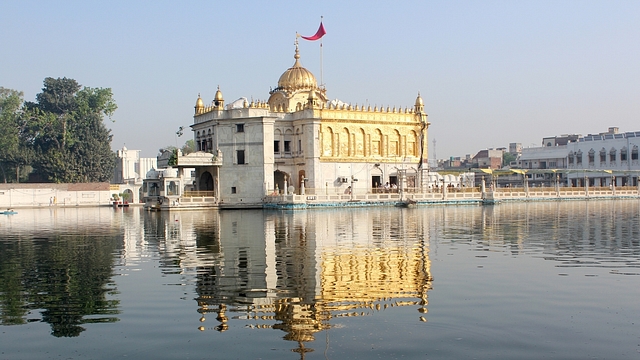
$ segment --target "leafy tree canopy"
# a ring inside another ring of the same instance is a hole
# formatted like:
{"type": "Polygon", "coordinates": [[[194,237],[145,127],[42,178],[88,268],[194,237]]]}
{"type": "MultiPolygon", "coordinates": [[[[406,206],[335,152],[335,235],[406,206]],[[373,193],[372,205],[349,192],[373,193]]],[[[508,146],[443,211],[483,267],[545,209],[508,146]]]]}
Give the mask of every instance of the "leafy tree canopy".
{"type": "Polygon", "coordinates": [[[516,160],[516,155],[513,154],[508,152],[504,152],[506,153],[503,153],[503,166],[506,166],[510,164],[511,162],[516,160]]]}
{"type": "Polygon", "coordinates": [[[17,155],[10,158],[0,156],[0,165],[17,168],[21,165],[30,165],[38,177],[35,181],[52,182],[98,182],[110,180],[115,166],[115,154],[111,149],[112,134],[102,121],[106,117],[111,118],[117,107],[110,88],[83,87],[73,78],[45,78],[42,92],[36,95],[36,102],[26,102],[21,106],[23,94],[3,89],[0,93],[0,132],[12,122],[5,120],[5,113],[14,115],[6,117],[12,119],[14,132],[8,134],[9,140],[3,139],[0,133],[0,147],[5,142],[15,144],[17,155]]]}
{"type": "Polygon", "coordinates": [[[20,162],[24,154],[20,150],[19,135],[19,119],[21,115],[21,110],[23,102],[23,93],[15,90],[0,87],[0,150],[0,175],[5,183],[10,179],[13,179],[14,169],[20,162]]]}

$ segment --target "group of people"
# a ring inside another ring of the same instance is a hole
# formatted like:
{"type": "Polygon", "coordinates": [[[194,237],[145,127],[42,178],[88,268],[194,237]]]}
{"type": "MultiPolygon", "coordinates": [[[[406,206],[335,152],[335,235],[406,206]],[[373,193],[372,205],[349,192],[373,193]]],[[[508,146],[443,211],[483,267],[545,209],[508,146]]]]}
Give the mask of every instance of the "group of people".
{"type": "Polygon", "coordinates": [[[383,192],[387,193],[392,192],[398,192],[398,188],[397,184],[393,183],[391,184],[388,182],[387,181],[384,185],[380,184],[378,187],[378,192],[383,192]]]}
{"type": "MultiPolygon", "coordinates": [[[[461,191],[461,189],[460,184],[455,185],[452,183],[446,184],[447,192],[456,192],[461,191]]],[[[442,192],[442,189],[446,186],[439,186],[436,182],[436,184],[428,186],[428,191],[431,192],[442,192]]]]}

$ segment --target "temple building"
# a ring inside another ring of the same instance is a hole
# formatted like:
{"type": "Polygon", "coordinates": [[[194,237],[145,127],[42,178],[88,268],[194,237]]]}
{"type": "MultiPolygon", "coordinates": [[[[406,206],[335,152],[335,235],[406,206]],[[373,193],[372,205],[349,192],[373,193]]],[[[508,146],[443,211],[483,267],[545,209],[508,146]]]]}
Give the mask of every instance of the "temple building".
{"type": "MultiPolygon", "coordinates": [[[[242,100],[227,104],[219,86],[211,104],[207,106],[199,95],[196,102],[194,120],[192,126],[197,152],[210,154],[211,162],[196,166],[195,191],[212,191],[220,206],[261,207],[265,196],[277,194],[343,194],[354,191],[362,193],[374,192],[385,185],[417,189],[425,186],[427,166],[427,132],[429,124],[419,92],[412,108],[405,108],[353,105],[337,101],[329,101],[326,89],[318,83],[314,75],[301,64],[297,41],[295,47],[294,64],[281,75],[275,88],[271,90],[267,101],[242,100]]],[[[184,163],[188,166],[188,161],[180,159],[184,163]]]]}

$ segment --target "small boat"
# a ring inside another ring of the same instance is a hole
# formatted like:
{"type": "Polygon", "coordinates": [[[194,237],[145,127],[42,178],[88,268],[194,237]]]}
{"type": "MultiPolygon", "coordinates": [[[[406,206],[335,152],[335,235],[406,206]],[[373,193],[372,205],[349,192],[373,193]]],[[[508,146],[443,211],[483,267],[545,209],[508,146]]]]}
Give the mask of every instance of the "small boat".
{"type": "Polygon", "coordinates": [[[397,203],[396,204],[397,207],[402,207],[406,208],[415,207],[417,203],[415,200],[410,199],[406,199],[397,203]]]}
{"type": "Polygon", "coordinates": [[[13,210],[9,209],[5,210],[7,211],[0,211],[0,214],[5,215],[12,215],[17,214],[17,212],[13,210]]]}

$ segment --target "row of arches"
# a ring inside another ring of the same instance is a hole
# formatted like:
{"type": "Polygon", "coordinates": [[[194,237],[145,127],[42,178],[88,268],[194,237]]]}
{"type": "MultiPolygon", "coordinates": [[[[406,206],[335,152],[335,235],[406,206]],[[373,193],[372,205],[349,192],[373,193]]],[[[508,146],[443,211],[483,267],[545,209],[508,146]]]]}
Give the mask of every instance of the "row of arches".
{"type": "Polygon", "coordinates": [[[210,128],[205,130],[205,129],[196,132],[196,140],[195,138],[196,151],[211,151],[213,148],[213,130],[214,129],[210,128]]]}
{"type": "MultiPolygon", "coordinates": [[[[586,160],[589,165],[595,165],[597,158],[600,165],[610,164],[611,165],[615,165],[626,162],[630,160],[634,161],[638,161],[639,151],[638,146],[633,145],[630,156],[627,147],[624,147],[619,150],[613,147],[607,151],[604,147],[598,152],[598,156],[596,156],[596,152],[593,148],[588,151],[586,160]]],[[[568,155],[568,162],[569,166],[582,165],[584,156],[583,151],[579,150],[576,152],[570,151],[568,155]]]]}
{"type": "Polygon", "coordinates": [[[420,136],[416,131],[410,130],[402,135],[398,129],[394,129],[384,132],[378,128],[369,133],[363,128],[352,130],[346,127],[337,130],[327,125],[321,132],[321,149],[323,157],[368,157],[372,156],[387,157],[395,157],[418,156],[418,146],[420,142],[420,136]]]}

